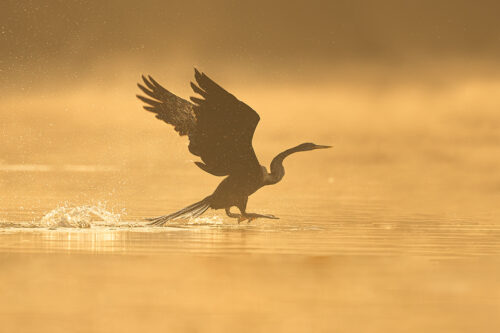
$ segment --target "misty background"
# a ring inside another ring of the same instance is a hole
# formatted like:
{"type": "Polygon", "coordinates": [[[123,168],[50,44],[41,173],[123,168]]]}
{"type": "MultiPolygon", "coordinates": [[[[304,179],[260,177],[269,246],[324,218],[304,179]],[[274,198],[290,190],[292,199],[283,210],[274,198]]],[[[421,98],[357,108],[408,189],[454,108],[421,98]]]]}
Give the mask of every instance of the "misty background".
{"type": "Polygon", "coordinates": [[[189,86],[195,66],[256,110],[262,117],[253,141],[261,164],[267,165],[276,153],[297,144],[310,141],[335,146],[330,154],[317,154],[287,162],[291,175],[312,166],[347,197],[353,197],[370,187],[370,198],[411,198],[411,206],[423,203],[453,209],[486,206],[500,198],[500,181],[496,171],[500,166],[500,25],[497,20],[500,4],[496,1],[251,1],[6,1],[0,4],[0,167],[10,172],[0,178],[4,193],[19,193],[14,205],[44,205],[33,201],[24,202],[26,188],[20,189],[18,184],[30,184],[33,193],[61,190],[61,198],[72,198],[65,190],[72,187],[75,198],[95,189],[89,196],[111,200],[120,193],[125,199],[130,188],[140,188],[139,192],[149,199],[156,180],[144,180],[126,170],[141,170],[140,176],[160,172],[162,177],[175,176],[175,169],[198,181],[185,182],[186,191],[198,191],[196,197],[203,194],[199,184],[214,186],[218,180],[199,172],[187,150],[187,141],[144,110],[135,96],[140,74],[150,74],[168,89],[184,98],[193,94],[189,86]],[[13,170],[92,170],[116,170],[103,174],[109,183],[98,186],[94,174],[75,182],[73,176],[46,178],[13,170]]]}
{"type": "Polygon", "coordinates": [[[16,91],[43,87],[50,89],[66,84],[76,85],[83,80],[90,79],[110,80],[123,71],[137,76],[141,71],[164,73],[182,66],[179,72],[191,75],[189,67],[197,66],[210,73],[225,73],[232,80],[240,82],[256,76],[263,81],[341,79],[337,76],[359,76],[399,74],[405,78],[423,76],[432,81],[443,79],[434,77],[445,72],[449,75],[486,75],[497,74],[500,55],[500,27],[498,23],[500,4],[496,1],[399,1],[395,0],[367,1],[257,1],[248,2],[214,1],[18,1],[2,1],[0,13],[0,82],[3,88],[16,91]]]}

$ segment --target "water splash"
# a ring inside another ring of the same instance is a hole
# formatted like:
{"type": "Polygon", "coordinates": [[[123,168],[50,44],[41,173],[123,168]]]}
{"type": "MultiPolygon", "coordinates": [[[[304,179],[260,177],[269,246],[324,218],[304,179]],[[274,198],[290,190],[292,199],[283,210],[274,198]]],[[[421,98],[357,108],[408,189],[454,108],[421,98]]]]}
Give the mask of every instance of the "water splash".
{"type": "Polygon", "coordinates": [[[208,216],[204,217],[198,217],[193,219],[189,219],[187,223],[189,225],[222,225],[223,221],[221,217],[217,216],[208,216]]]}
{"type": "Polygon", "coordinates": [[[201,228],[219,228],[225,226],[232,226],[232,224],[225,224],[223,218],[219,216],[206,216],[188,219],[171,221],[162,228],[152,227],[142,220],[121,221],[123,215],[126,215],[126,210],[122,209],[118,213],[106,207],[105,203],[99,203],[95,205],[88,205],[76,206],[65,203],[60,206],[47,213],[39,221],[25,222],[12,222],[0,220],[0,229],[4,231],[13,229],[34,230],[44,229],[53,230],[59,228],[90,229],[91,228],[95,231],[124,230],[134,230],[147,232],[154,231],[160,232],[172,230],[178,228],[190,228],[194,229],[201,228]]]}
{"type": "Polygon", "coordinates": [[[96,205],[88,205],[72,207],[66,204],[51,211],[41,218],[39,225],[42,227],[55,228],[59,227],[82,228],[90,228],[92,223],[96,221],[101,221],[111,223],[118,223],[123,212],[121,213],[116,213],[112,211],[108,211],[104,203],[99,203],[96,205]]]}

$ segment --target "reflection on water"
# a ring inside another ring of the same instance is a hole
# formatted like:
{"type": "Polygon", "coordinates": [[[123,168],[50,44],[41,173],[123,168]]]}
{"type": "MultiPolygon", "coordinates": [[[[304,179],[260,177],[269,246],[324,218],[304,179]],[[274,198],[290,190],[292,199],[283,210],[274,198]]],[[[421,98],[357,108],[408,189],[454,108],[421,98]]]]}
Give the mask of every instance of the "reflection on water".
{"type": "Polygon", "coordinates": [[[237,254],[280,254],[322,256],[335,255],[392,256],[406,255],[438,259],[444,259],[499,255],[500,226],[494,222],[476,222],[465,219],[444,219],[434,216],[384,216],[383,220],[373,220],[373,216],[367,216],[350,214],[329,219],[308,217],[304,221],[291,216],[285,216],[279,222],[257,221],[241,224],[216,216],[201,217],[187,221],[176,221],[163,228],[152,227],[141,221],[126,222],[112,221],[113,216],[107,221],[90,221],[86,215],[83,222],[72,226],[65,221],[48,229],[40,224],[12,223],[0,223],[0,251],[19,252],[49,252],[118,253],[173,254],[193,253],[221,256],[237,254]]]}

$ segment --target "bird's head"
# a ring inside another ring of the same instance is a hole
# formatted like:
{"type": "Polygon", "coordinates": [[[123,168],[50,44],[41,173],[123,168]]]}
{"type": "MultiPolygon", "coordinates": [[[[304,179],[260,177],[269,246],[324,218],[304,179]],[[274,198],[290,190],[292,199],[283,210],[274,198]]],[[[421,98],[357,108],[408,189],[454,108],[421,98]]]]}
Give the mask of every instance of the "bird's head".
{"type": "Polygon", "coordinates": [[[322,149],[331,148],[331,146],[323,145],[319,145],[312,143],[303,143],[294,148],[298,151],[308,151],[318,149],[322,149]]]}

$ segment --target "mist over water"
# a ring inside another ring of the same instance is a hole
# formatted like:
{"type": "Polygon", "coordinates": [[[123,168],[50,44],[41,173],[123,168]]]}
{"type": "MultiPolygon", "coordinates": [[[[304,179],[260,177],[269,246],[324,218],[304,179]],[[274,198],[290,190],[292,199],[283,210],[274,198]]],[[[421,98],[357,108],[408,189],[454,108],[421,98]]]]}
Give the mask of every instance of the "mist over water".
{"type": "Polygon", "coordinates": [[[43,3],[6,1],[0,13],[0,80],[3,90],[0,103],[0,322],[6,331],[41,332],[179,331],[232,332],[402,332],[498,332],[500,228],[498,224],[500,193],[500,74],[496,2],[441,1],[412,3],[355,1],[233,4],[226,1],[199,2],[57,1],[43,3]],[[135,96],[140,74],[148,74],[182,98],[192,97],[193,66],[198,68],[258,112],[261,118],[253,142],[260,163],[267,166],[275,154],[305,141],[334,146],[329,150],[298,153],[285,160],[286,176],[278,185],[263,188],[249,198],[248,211],[279,216],[280,220],[258,220],[239,224],[221,211],[210,211],[196,219],[171,222],[164,229],[147,226],[144,218],[171,213],[210,194],[221,179],[199,171],[187,149],[188,140],[144,110],[135,96]]]}

